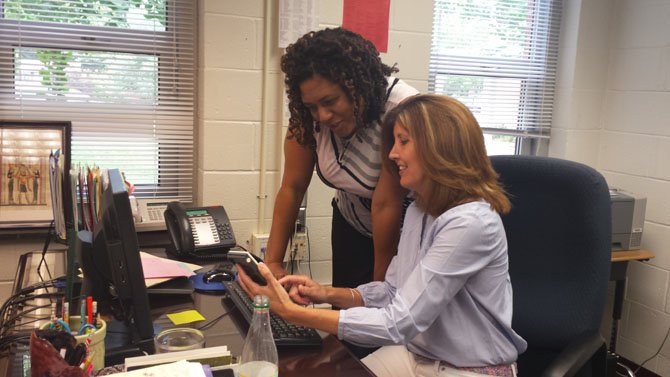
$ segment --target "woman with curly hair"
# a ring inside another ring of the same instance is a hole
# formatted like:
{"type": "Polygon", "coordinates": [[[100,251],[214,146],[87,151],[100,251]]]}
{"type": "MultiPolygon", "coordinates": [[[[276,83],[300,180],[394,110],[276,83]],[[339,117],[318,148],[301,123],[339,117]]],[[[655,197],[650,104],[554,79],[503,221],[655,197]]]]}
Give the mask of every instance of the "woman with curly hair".
{"type": "Polygon", "coordinates": [[[476,119],[464,104],[450,97],[435,95],[420,95],[405,99],[384,117],[383,149],[391,169],[400,177],[400,184],[415,194],[416,199],[407,210],[397,253],[389,267],[384,281],[375,281],[352,288],[324,287],[306,276],[288,275],[277,281],[264,263],[259,264],[259,271],[268,282],[264,287],[255,283],[241,270],[239,283],[249,295],[263,294],[269,297],[271,310],[287,321],[325,331],[353,344],[382,347],[361,360],[378,377],[431,376],[440,377],[515,376],[517,356],[526,350],[527,344],[512,328],[513,294],[508,268],[508,247],[501,215],[509,212],[511,206],[487,155],[482,131],[476,119]],[[309,303],[329,303],[344,310],[333,310],[309,307],[309,303]]]}
{"type": "Polygon", "coordinates": [[[333,28],[308,33],[289,46],[281,61],[289,103],[290,117],[288,131],[284,142],[285,168],[280,189],[277,195],[265,261],[275,276],[279,278],[287,274],[282,262],[289,239],[293,231],[300,204],[309,185],[315,166],[321,180],[336,191],[333,203],[332,236],[332,286],[353,287],[373,280],[382,280],[389,263],[397,249],[403,206],[407,192],[399,184],[397,176],[393,176],[383,162],[381,151],[381,119],[384,113],[408,96],[415,95],[418,91],[397,78],[390,77],[397,69],[384,64],[373,44],[356,33],[340,28],[333,28]]]}

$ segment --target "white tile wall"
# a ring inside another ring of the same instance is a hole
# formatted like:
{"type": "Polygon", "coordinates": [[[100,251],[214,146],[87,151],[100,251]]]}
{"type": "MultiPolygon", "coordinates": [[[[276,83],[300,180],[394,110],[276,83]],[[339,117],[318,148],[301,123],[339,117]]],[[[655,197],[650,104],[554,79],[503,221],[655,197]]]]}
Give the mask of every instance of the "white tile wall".
{"type": "Polygon", "coordinates": [[[256,130],[258,122],[205,121],[202,131],[202,139],[201,146],[203,150],[204,160],[202,167],[205,170],[244,170],[249,171],[257,167],[255,161],[257,154],[249,153],[249,151],[254,151],[258,139],[256,130]]]}
{"type": "Polygon", "coordinates": [[[617,172],[640,176],[649,176],[653,170],[654,161],[652,159],[657,144],[655,138],[651,135],[646,135],[630,132],[619,132],[605,131],[602,133],[600,154],[601,158],[600,168],[604,170],[617,171],[617,172]]]}
{"type": "Polygon", "coordinates": [[[613,34],[615,37],[613,47],[620,48],[661,47],[667,47],[670,43],[670,33],[666,33],[670,26],[670,8],[666,0],[616,0],[615,17],[613,23],[614,28],[613,34]]]}
{"type": "Polygon", "coordinates": [[[592,146],[598,145],[600,132],[596,130],[590,131],[574,130],[552,129],[551,134],[551,140],[549,148],[549,155],[553,157],[559,157],[570,156],[569,159],[575,161],[583,163],[590,166],[596,166],[598,159],[598,150],[592,146]]]}
{"type": "Polygon", "coordinates": [[[619,335],[632,341],[651,348],[657,348],[661,343],[665,335],[665,331],[670,325],[670,315],[661,311],[654,310],[634,302],[630,302],[630,311],[628,320],[626,324],[622,329],[619,335]]]}
{"type": "Polygon", "coordinates": [[[199,4],[201,12],[207,13],[224,14],[255,17],[263,17],[264,0],[247,0],[243,1],[235,0],[211,0],[207,1],[200,1],[199,4]]]}
{"type": "Polygon", "coordinates": [[[590,130],[597,130],[601,128],[600,121],[600,111],[594,111],[594,109],[601,109],[604,98],[604,90],[600,89],[596,90],[582,89],[560,87],[556,89],[555,101],[556,115],[553,117],[552,128],[590,130]]]}
{"type": "Polygon", "coordinates": [[[610,54],[610,64],[608,76],[608,89],[613,90],[638,91],[643,90],[650,90],[654,91],[667,89],[667,81],[663,78],[659,79],[658,72],[665,72],[668,64],[667,57],[667,51],[663,49],[653,48],[630,48],[612,50],[610,54]]]}
{"type": "Polygon", "coordinates": [[[665,310],[666,295],[668,292],[667,288],[670,275],[668,271],[647,263],[635,262],[629,264],[627,276],[629,280],[627,287],[626,298],[639,304],[655,310],[661,311],[665,310]]]}
{"type": "Polygon", "coordinates": [[[605,128],[612,130],[616,130],[660,136],[670,136],[670,129],[667,122],[670,116],[670,107],[667,106],[670,100],[670,91],[633,91],[611,90],[607,92],[607,98],[603,115],[605,128]]]}

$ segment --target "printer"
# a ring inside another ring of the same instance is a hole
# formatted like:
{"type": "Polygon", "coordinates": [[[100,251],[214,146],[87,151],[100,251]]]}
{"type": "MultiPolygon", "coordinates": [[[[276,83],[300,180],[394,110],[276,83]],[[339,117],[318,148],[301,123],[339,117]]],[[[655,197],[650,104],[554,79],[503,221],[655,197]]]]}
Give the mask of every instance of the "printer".
{"type": "Polygon", "coordinates": [[[612,232],[612,251],[640,249],[645,217],[646,204],[647,198],[642,196],[616,188],[610,188],[612,232]]]}

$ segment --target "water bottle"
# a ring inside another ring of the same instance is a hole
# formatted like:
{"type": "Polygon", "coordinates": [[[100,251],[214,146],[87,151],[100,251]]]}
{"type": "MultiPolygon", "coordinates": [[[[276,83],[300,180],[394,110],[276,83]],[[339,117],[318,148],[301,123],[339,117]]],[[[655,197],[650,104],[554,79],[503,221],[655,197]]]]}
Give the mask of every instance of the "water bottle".
{"type": "Polygon", "coordinates": [[[278,377],[278,358],[277,349],[272,334],[270,322],[269,303],[268,297],[256,295],[253,300],[254,310],[251,324],[245,339],[239,367],[238,366],[239,377],[278,377]]]}

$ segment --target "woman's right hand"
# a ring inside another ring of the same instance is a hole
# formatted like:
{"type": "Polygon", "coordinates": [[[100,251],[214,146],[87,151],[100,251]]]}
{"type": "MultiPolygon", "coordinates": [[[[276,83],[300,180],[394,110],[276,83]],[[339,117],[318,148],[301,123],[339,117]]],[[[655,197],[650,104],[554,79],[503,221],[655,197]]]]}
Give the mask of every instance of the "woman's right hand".
{"type": "Polygon", "coordinates": [[[290,298],[296,303],[303,305],[307,305],[313,303],[317,304],[327,302],[327,293],[326,288],[322,286],[308,277],[303,275],[287,275],[279,280],[279,283],[283,285],[289,292],[290,298]]]}
{"type": "Polygon", "coordinates": [[[278,280],[287,275],[288,275],[288,272],[284,269],[283,264],[284,263],[278,262],[265,262],[265,263],[275,277],[278,280]]]}

